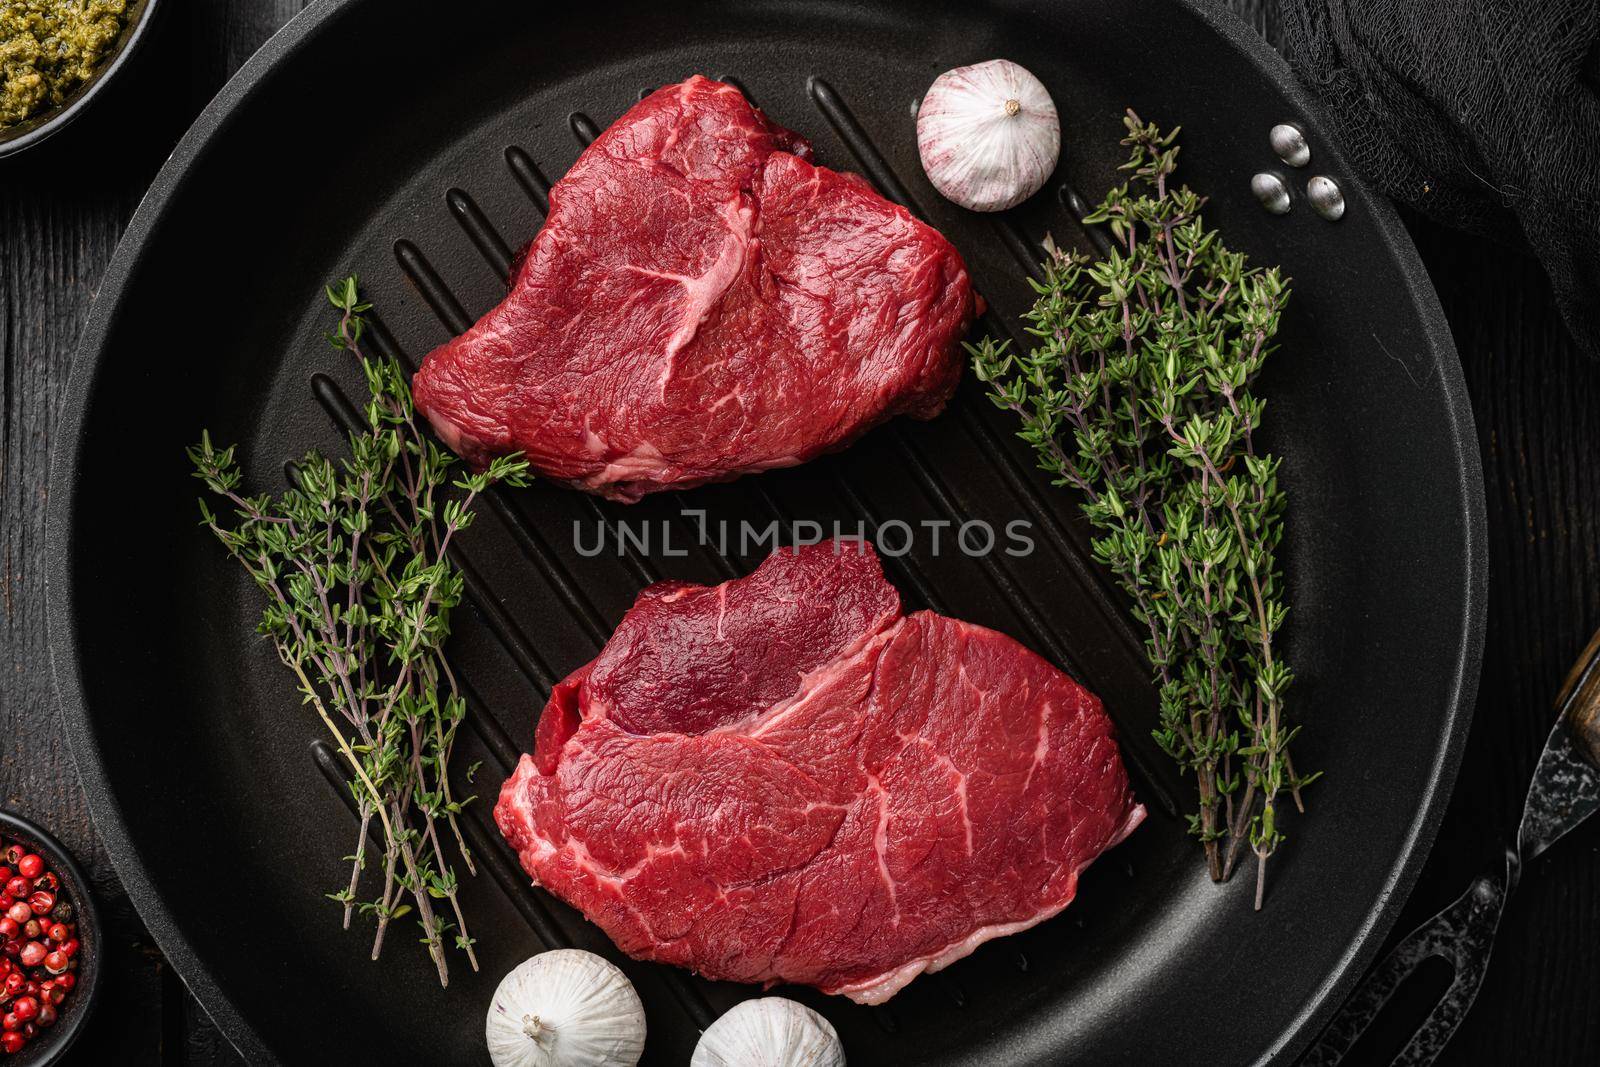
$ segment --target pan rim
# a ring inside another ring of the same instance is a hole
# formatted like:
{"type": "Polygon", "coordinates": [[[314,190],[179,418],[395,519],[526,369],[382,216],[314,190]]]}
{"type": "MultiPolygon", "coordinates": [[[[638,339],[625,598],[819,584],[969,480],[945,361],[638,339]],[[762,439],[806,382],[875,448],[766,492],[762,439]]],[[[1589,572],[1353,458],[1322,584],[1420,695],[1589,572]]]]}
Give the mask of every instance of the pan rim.
{"type": "MultiPolygon", "coordinates": [[[[144,261],[149,240],[188,183],[193,166],[236,121],[242,104],[254,96],[280,63],[361,0],[319,0],[294,17],[243,65],[201,112],[153,180],[124,233],[89,314],[69,378],[49,474],[46,524],[47,622],[53,676],[66,733],[95,824],[120,879],[154,939],[224,1035],[249,1062],[279,1062],[261,1034],[243,1014],[158,893],[117,804],[89,715],[76,622],[73,529],[86,407],[98,381],[104,346],[120,319],[128,284],[144,261]]],[[[1443,733],[1403,845],[1365,919],[1317,991],[1286,1024],[1275,1043],[1259,1052],[1257,1063],[1289,1062],[1313,1040],[1368,966],[1395,923],[1430,852],[1457,776],[1475,704],[1485,638],[1488,577],[1486,498],[1474,416],[1449,324],[1412,240],[1391,205],[1351,176],[1345,184],[1367,207],[1422,322],[1427,352],[1436,366],[1459,469],[1463,527],[1462,639],[1455,663],[1443,733]]],[[[1238,16],[1198,0],[1169,0],[1202,21],[1241,57],[1274,83],[1322,144],[1335,145],[1317,105],[1295,80],[1287,62],[1238,16]]]]}

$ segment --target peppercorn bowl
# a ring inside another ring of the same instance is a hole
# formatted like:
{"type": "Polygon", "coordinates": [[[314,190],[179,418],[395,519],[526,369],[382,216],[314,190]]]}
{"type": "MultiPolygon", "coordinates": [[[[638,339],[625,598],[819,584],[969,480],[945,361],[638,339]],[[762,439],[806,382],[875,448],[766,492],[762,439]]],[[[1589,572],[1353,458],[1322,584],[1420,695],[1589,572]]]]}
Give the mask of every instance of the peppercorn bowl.
{"type": "Polygon", "coordinates": [[[0,127],[0,158],[17,154],[44,141],[64,128],[85,111],[91,103],[120,73],[148,35],[159,0],[130,0],[120,34],[97,68],[60,103],[13,125],[0,127]]]}
{"type": "Polygon", "coordinates": [[[83,871],[62,844],[36,823],[0,809],[0,954],[0,1062],[19,1067],[41,1067],[58,1062],[74,1043],[93,1006],[99,978],[98,953],[99,917],[83,871]]]}

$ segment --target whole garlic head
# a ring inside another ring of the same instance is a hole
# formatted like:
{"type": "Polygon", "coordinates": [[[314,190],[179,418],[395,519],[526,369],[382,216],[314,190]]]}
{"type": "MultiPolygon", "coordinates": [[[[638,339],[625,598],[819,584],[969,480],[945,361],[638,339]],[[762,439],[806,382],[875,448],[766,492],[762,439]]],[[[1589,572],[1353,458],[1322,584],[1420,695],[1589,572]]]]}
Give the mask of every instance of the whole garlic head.
{"type": "Polygon", "coordinates": [[[923,166],[934,187],[951,201],[976,211],[999,211],[1016,205],[1039,190],[1056,167],[1060,149],[1060,125],[1055,105],[1044,85],[1026,69],[1011,61],[999,59],[948,71],[937,78],[925,96],[917,116],[918,147],[923,166]]]}
{"type": "Polygon", "coordinates": [[[714,1022],[703,1034],[692,1056],[691,1067],[845,1067],[845,1058],[836,1030],[821,1015],[799,1003],[783,998],[769,997],[743,1001],[714,1022]]]}
{"type": "Polygon", "coordinates": [[[498,1067],[635,1067],[644,1050],[646,1026],[642,1002],[626,976],[607,960],[583,950],[559,949],[533,956],[509,972],[497,987],[487,1015],[486,1038],[491,1060],[498,1067]]]}

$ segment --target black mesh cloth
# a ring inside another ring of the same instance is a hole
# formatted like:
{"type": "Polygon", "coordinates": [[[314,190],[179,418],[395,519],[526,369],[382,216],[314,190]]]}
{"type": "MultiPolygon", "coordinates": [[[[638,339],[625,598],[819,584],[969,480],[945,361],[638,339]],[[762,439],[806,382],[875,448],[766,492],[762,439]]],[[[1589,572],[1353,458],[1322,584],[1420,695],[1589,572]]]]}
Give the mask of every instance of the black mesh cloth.
{"type": "Polygon", "coordinates": [[[1365,179],[1389,196],[1446,225],[1525,246],[1544,264],[1570,332],[1591,355],[1600,355],[1600,10],[1600,0],[1277,0],[1281,45],[1299,79],[1324,105],[1347,152],[1365,179]]]}

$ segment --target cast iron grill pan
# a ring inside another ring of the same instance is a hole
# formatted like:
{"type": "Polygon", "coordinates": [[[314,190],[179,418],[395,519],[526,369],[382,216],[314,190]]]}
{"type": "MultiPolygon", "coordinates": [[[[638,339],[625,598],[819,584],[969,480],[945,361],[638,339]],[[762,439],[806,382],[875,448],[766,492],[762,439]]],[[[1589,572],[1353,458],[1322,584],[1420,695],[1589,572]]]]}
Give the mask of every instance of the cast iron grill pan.
{"type": "Polygon", "coordinates": [[[736,527],[808,519],[875,536],[884,523],[950,522],[942,555],[920,534],[911,553],[884,562],[906,602],[999,628],[1063,666],[1107,700],[1151,821],[1084,875],[1078,901],[1056,921],[996,942],[875,1009],[787,988],[836,1023],[854,1064],[1132,1062],[1190,1052],[1199,1020],[1218,1017],[1218,1062],[1284,1058],[1300,1045],[1391,917],[1386,901],[1413,876],[1453,769],[1481,635],[1481,486],[1454,354],[1409,245],[1385,206],[1366,200],[1273,63],[1177,2],[1105,13],[1097,5],[779,6],[523,10],[476,0],[453,5],[446,26],[435,5],[349,0],[313,8],[250,63],[185,140],[135,221],[102,294],[80,360],[54,488],[57,666],[74,743],[112,852],[153,929],[219,1022],[252,1060],[480,1062],[487,997],[504,971],[541,947],[588,947],[622,963],[647,1004],[650,1063],[684,1063],[704,1025],[754,990],[624,958],[576,912],[529,884],[488,816],[552,683],[593,656],[642,585],[668,577],[713,583],[749,571],[765,549],[727,556],[698,544],[690,508],[736,527]],[[812,139],[822,164],[857,171],[957,243],[992,310],[978,329],[1016,338],[1044,237],[1086,247],[1098,238],[1075,219],[1115,175],[1121,107],[1185,128],[1184,169],[1233,243],[1296,277],[1296,296],[1265,392],[1293,508],[1288,552],[1297,712],[1314,725],[1298,758],[1329,771],[1274,870],[1267,912],[1250,914],[1248,881],[1213,890],[1176,809],[1191,793],[1149,739],[1155,704],[1135,637],[1095,568],[1071,496],[1049,485],[970,376],[948,413],[931,423],[893,422],[845,452],[805,466],[621,506],[550,486],[491,494],[457,558],[468,586],[451,651],[471,706],[459,759],[482,764],[465,830],[481,866],[465,897],[484,972],[456,960],[444,995],[422,950],[395,935],[376,965],[321,894],[340,886],[355,824],[341,767],[253,627],[257,597],[204,532],[188,527],[194,493],[181,453],[202,427],[240,446],[254,488],[280,487],[308,445],[334,454],[363,394],[358,373],[319,340],[328,323],[320,282],[355,270],[377,309],[372,344],[412,365],[499,300],[513,256],[541,225],[549,185],[599,131],[651,88],[698,72],[736,82],[777,120],[812,139]],[[1056,181],[1022,209],[987,218],[960,212],[931,191],[916,161],[912,109],[940,70],[1000,54],[1044,78],[1064,116],[1064,160],[1056,181]],[[1285,119],[1307,125],[1322,169],[1347,182],[1350,217],[1333,227],[1304,209],[1274,220],[1249,199],[1248,175],[1272,164],[1264,131],[1285,119]],[[954,524],[1028,520],[1035,554],[974,559],[948,550],[954,524]],[[573,532],[624,519],[671,531],[671,548],[580,557],[573,532]]]}

